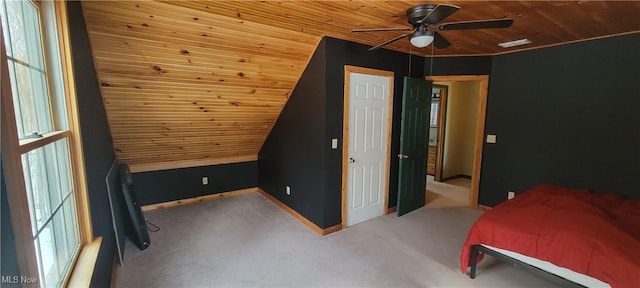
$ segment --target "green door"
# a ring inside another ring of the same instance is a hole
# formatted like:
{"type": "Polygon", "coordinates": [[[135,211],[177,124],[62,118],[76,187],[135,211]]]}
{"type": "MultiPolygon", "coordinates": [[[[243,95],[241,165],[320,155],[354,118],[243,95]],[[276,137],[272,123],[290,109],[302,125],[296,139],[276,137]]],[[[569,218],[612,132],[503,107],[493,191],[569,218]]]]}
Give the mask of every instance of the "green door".
{"type": "Polygon", "coordinates": [[[426,174],[427,164],[429,123],[432,82],[414,78],[404,77],[404,84],[400,147],[399,161],[400,165],[399,170],[397,216],[401,216],[425,205],[426,174]]]}

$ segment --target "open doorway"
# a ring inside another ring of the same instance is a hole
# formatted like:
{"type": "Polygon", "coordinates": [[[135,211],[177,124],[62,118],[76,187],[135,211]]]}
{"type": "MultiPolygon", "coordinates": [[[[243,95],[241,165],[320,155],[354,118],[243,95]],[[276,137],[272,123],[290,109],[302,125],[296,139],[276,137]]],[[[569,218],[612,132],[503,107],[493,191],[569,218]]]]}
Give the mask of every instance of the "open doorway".
{"type": "MultiPolygon", "coordinates": [[[[478,76],[440,76],[426,77],[434,83],[434,93],[440,93],[437,105],[439,109],[439,123],[431,128],[437,128],[437,138],[433,139],[430,151],[434,158],[427,161],[435,166],[432,175],[428,175],[426,196],[427,206],[440,207],[465,206],[476,208],[480,177],[481,158],[486,112],[486,101],[488,82],[488,75],[478,76]]],[[[433,124],[433,117],[429,123],[433,124]]]]}
{"type": "Polygon", "coordinates": [[[429,125],[429,142],[428,155],[427,174],[431,176],[434,181],[440,182],[442,178],[442,156],[444,145],[444,135],[446,123],[447,101],[447,97],[449,86],[435,83],[432,86],[432,91],[431,106],[429,125]]]}

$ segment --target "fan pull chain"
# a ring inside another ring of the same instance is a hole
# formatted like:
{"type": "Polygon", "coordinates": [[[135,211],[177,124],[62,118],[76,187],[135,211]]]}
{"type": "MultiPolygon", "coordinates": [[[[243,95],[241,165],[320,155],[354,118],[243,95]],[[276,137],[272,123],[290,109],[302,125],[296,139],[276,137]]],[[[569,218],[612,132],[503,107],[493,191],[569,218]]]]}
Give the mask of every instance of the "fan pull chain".
{"type": "Polygon", "coordinates": [[[408,71],[407,75],[410,77],[411,77],[411,72],[412,56],[412,46],[410,42],[409,44],[410,48],[409,52],[409,56],[408,71]]]}
{"type": "Polygon", "coordinates": [[[430,68],[430,72],[429,76],[433,76],[433,64],[434,58],[433,60],[434,49],[434,45],[432,42],[431,47],[432,47],[431,50],[431,55],[430,68]]]}

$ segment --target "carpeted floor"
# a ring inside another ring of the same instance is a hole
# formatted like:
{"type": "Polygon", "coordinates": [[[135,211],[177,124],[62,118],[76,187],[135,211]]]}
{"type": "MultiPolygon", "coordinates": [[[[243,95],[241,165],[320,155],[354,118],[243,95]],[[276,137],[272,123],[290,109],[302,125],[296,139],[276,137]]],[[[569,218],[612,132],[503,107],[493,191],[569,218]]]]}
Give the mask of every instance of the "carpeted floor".
{"type": "Polygon", "coordinates": [[[433,176],[427,176],[427,184],[426,207],[435,207],[439,208],[446,207],[469,207],[469,197],[471,181],[470,179],[460,178],[453,179],[446,182],[435,182],[433,176]]]}
{"type": "Polygon", "coordinates": [[[462,207],[442,208],[424,207],[400,218],[393,214],[376,218],[323,237],[317,235],[258,193],[146,212],[145,217],[162,228],[159,232],[151,233],[151,246],[144,251],[140,251],[131,243],[127,243],[124,263],[117,271],[117,287],[506,287],[554,287],[551,283],[488,257],[481,263],[475,280],[470,279],[460,271],[458,260],[468,229],[481,212],[462,207]]]}

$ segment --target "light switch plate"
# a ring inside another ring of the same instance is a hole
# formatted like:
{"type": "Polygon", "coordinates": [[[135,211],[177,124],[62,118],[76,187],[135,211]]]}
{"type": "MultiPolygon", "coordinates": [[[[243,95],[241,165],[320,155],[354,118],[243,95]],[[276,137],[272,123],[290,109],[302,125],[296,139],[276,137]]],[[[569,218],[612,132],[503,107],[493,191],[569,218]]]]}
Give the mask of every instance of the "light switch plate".
{"type": "Polygon", "coordinates": [[[488,134],[486,140],[487,143],[492,143],[492,144],[497,142],[497,136],[492,134],[488,134]]]}
{"type": "Polygon", "coordinates": [[[334,138],[332,140],[331,148],[333,149],[337,149],[338,147],[338,139],[334,138]]]}

